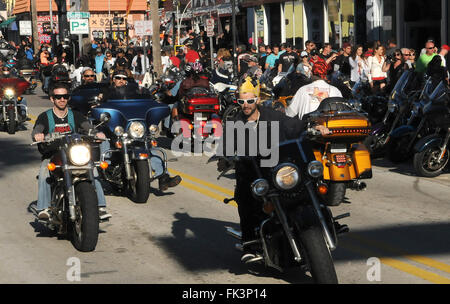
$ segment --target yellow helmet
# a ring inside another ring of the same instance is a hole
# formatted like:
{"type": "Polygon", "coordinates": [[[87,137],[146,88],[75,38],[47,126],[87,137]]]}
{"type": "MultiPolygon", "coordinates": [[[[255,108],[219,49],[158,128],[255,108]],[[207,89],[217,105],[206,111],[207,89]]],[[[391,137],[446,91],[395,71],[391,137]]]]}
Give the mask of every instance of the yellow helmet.
{"type": "Polygon", "coordinates": [[[239,92],[240,94],[245,93],[252,93],[257,97],[259,97],[260,93],[260,85],[259,80],[253,79],[251,77],[247,76],[243,82],[241,84],[239,88],[239,92]]]}

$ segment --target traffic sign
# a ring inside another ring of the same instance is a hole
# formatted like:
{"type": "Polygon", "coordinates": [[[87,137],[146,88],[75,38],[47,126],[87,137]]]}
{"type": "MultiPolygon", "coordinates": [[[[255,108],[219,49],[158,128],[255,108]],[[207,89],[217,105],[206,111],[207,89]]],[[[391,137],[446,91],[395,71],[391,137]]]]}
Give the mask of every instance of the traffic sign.
{"type": "Polygon", "coordinates": [[[67,12],[67,17],[69,20],[76,19],[89,19],[90,17],[90,12],[67,12]]]}
{"type": "Polygon", "coordinates": [[[19,21],[19,31],[21,36],[31,36],[32,34],[32,25],[31,21],[30,21],[23,20],[19,21]]]}
{"type": "Polygon", "coordinates": [[[210,19],[206,19],[206,25],[207,37],[213,37],[215,35],[214,30],[214,19],[212,18],[208,18],[210,19]]]}
{"type": "Polygon", "coordinates": [[[89,34],[89,20],[85,19],[72,19],[74,20],[70,20],[70,33],[73,34],[89,34]]]}

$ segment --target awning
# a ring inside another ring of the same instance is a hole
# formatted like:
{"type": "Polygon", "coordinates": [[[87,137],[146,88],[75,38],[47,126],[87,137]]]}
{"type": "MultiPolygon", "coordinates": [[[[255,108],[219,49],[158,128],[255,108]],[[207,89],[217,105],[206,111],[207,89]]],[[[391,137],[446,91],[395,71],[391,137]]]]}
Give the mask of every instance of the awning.
{"type": "Polygon", "coordinates": [[[12,17],[5,21],[1,23],[0,24],[0,28],[4,28],[8,26],[13,22],[15,21],[16,17],[15,15],[14,17],[12,17]]]}

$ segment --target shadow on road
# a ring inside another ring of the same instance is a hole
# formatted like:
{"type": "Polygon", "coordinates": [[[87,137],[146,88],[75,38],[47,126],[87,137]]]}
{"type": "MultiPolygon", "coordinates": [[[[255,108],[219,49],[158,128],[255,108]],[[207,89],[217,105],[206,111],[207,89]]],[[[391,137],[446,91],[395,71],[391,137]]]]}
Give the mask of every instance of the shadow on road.
{"type": "MultiPolygon", "coordinates": [[[[170,253],[172,257],[186,269],[192,272],[198,272],[222,269],[227,270],[232,274],[239,275],[250,273],[255,276],[276,278],[291,283],[311,283],[311,278],[299,269],[291,269],[284,273],[265,268],[261,265],[254,265],[250,268],[240,262],[240,252],[234,249],[236,241],[226,233],[226,226],[240,228],[236,223],[227,222],[204,218],[193,218],[187,213],[174,213],[175,220],[172,225],[172,237],[159,238],[157,242],[170,253]]],[[[411,255],[416,256],[426,256],[430,258],[450,254],[450,248],[450,222],[391,226],[364,230],[355,230],[339,238],[338,248],[332,254],[335,262],[359,261],[365,264],[367,257],[383,257],[400,258],[411,255]]]]}
{"type": "MultiPolygon", "coordinates": [[[[413,161],[414,160],[410,159],[405,162],[399,163],[394,163],[386,159],[382,158],[377,158],[379,159],[372,159],[372,165],[375,166],[389,169],[390,172],[398,173],[402,175],[410,176],[414,176],[418,177],[418,176],[413,166],[413,161]]],[[[450,168],[448,165],[444,170],[442,174],[443,175],[450,173],[450,168]]]]}
{"type": "MultiPolygon", "coordinates": [[[[31,137],[29,140],[29,144],[23,143],[23,139],[13,136],[6,138],[1,133],[0,136],[0,179],[9,172],[17,170],[17,166],[22,166],[32,164],[34,165],[40,163],[41,155],[35,146],[30,146],[31,142],[31,137]]],[[[36,174],[38,174],[39,169],[39,165],[36,165],[36,174]]]]}
{"type": "Polygon", "coordinates": [[[166,237],[157,239],[158,244],[166,249],[173,258],[189,271],[194,272],[208,271],[221,269],[226,270],[235,275],[251,274],[259,277],[272,277],[292,283],[310,283],[312,279],[299,269],[295,271],[290,271],[283,273],[266,268],[262,265],[258,265],[246,266],[240,262],[241,252],[234,249],[237,241],[226,233],[226,226],[239,228],[236,223],[215,220],[204,218],[193,218],[187,213],[174,213],[175,220],[172,225],[172,231],[173,237],[166,237]]]}

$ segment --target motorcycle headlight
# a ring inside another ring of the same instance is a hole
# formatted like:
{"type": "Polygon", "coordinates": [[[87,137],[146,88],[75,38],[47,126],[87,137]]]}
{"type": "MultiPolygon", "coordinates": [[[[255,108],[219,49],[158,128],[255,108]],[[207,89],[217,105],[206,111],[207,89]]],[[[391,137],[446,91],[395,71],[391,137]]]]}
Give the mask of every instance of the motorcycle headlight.
{"type": "Polygon", "coordinates": [[[309,175],[314,178],[318,178],[323,175],[323,169],[324,171],[323,165],[321,162],[317,161],[311,161],[308,165],[308,166],[307,170],[309,175]]]}
{"type": "Polygon", "coordinates": [[[132,122],[130,125],[129,129],[129,133],[132,138],[137,139],[142,138],[145,134],[145,127],[143,123],[139,122],[132,122]]]}
{"type": "Polygon", "coordinates": [[[158,134],[159,130],[158,126],[156,125],[152,125],[149,127],[149,131],[152,136],[156,136],[158,134]]]}
{"type": "Polygon", "coordinates": [[[90,149],[87,146],[83,145],[75,145],[70,148],[69,152],[69,156],[70,160],[74,165],[79,166],[83,166],[87,164],[90,161],[91,157],[90,149]]]}
{"type": "Polygon", "coordinates": [[[269,184],[267,180],[263,179],[258,179],[252,183],[251,188],[254,194],[258,196],[263,196],[267,194],[269,190],[269,184]]]}
{"type": "Polygon", "coordinates": [[[10,89],[6,89],[4,92],[4,96],[7,98],[13,98],[15,94],[15,91],[14,90],[9,88],[10,89]]]}
{"type": "Polygon", "coordinates": [[[118,127],[115,127],[114,132],[115,135],[119,137],[123,135],[124,133],[124,128],[120,126],[116,126],[118,127]]]}
{"type": "Polygon", "coordinates": [[[275,174],[274,179],[275,186],[281,190],[289,190],[293,188],[298,184],[300,180],[300,176],[298,168],[293,164],[288,163],[286,164],[282,164],[275,170],[275,174]]]}

